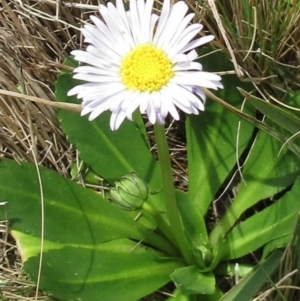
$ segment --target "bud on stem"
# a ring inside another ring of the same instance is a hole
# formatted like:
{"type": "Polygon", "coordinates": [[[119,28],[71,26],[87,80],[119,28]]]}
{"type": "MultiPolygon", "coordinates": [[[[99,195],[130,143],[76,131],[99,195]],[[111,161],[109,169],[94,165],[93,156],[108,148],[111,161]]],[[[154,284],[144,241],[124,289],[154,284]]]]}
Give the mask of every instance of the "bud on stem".
{"type": "Polygon", "coordinates": [[[121,207],[126,210],[137,210],[142,208],[144,202],[148,199],[149,191],[147,186],[144,181],[140,178],[134,173],[125,176],[121,178],[120,182],[115,182],[115,188],[111,188],[110,193],[111,200],[117,204],[121,207]]]}

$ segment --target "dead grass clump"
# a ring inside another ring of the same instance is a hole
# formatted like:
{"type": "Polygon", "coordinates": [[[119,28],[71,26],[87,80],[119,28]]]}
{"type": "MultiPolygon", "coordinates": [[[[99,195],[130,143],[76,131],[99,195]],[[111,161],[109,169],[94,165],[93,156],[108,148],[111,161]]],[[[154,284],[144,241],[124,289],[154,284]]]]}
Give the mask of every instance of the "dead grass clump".
{"type": "Polygon", "coordinates": [[[54,101],[54,85],[61,63],[68,54],[71,48],[75,48],[71,35],[76,37],[79,33],[75,29],[76,20],[80,15],[76,9],[70,8],[66,18],[70,25],[61,24],[53,18],[45,18],[49,16],[55,16],[56,6],[54,1],[35,2],[25,1],[7,1],[3,0],[2,5],[0,23],[0,89],[24,94],[24,99],[0,94],[0,138],[0,154],[5,157],[33,162],[34,155],[37,159],[38,163],[53,169],[67,176],[69,166],[75,157],[59,127],[54,111],[51,107],[25,100],[27,95],[33,96],[47,100],[54,101]]]}
{"type": "Polygon", "coordinates": [[[248,0],[239,1],[235,0],[222,1],[202,0],[198,0],[199,5],[198,10],[203,23],[216,38],[215,45],[230,55],[238,75],[244,80],[253,82],[259,95],[267,100],[282,100],[290,90],[299,90],[300,84],[300,33],[298,24],[300,23],[300,5],[299,1],[291,0],[290,1],[278,0],[274,1],[248,0]],[[216,17],[218,18],[222,26],[216,24],[216,17]],[[227,39],[229,43],[225,43],[227,39]]]}

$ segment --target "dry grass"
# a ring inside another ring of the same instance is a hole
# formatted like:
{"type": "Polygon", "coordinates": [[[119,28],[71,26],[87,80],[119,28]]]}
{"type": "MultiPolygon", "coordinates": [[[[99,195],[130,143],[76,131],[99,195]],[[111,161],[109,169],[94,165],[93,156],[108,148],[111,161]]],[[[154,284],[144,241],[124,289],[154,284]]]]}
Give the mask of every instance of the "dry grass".
{"type": "MultiPolygon", "coordinates": [[[[90,14],[95,12],[100,1],[92,0],[75,1],[57,0],[13,0],[9,1],[1,0],[0,12],[0,156],[20,161],[33,162],[35,157],[39,163],[69,178],[69,167],[76,159],[76,152],[69,144],[60,129],[53,108],[40,103],[34,103],[26,99],[27,95],[54,102],[54,84],[64,59],[72,49],[80,48],[82,38],[78,29],[88,18],[90,14]],[[22,93],[24,97],[5,96],[1,90],[22,93]]],[[[242,79],[253,82],[259,95],[264,98],[281,101],[290,89],[300,89],[300,32],[297,25],[300,21],[300,6],[298,1],[284,1],[236,0],[216,1],[216,7],[213,0],[200,0],[198,5],[189,0],[190,9],[196,12],[195,21],[201,20],[207,30],[216,36],[215,47],[229,53],[235,66],[235,70],[242,79]]],[[[0,291],[0,299],[13,301],[20,300],[34,300],[34,287],[22,272],[22,267],[14,243],[10,240],[6,220],[0,224],[0,291]]],[[[172,126],[170,140],[176,185],[184,189],[187,183],[186,175],[185,146],[178,134],[178,126],[172,126]]],[[[39,300],[48,300],[52,299],[40,293],[39,300]]]]}
{"type": "MultiPolygon", "coordinates": [[[[0,89],[20,93],[54,101],[54,83],[59,70],[59,64],[67,54],[66,46],[71,39],[63,29],[57,30],[57,24],[29,14],[26,10],[27,1],[11,1],[7,3],[2,1],[3,7],[1,11],[0,26],[0,80],[0,89]]],[[[32,103],[23,99],[16,98],[9,96],[1,96],[0,101],[1,108],[0,133],[1,140],[0,151],[3,156],[12,158],[18,161],[23,159],[32,163],[34,154],[40,164],[54,169],[62,174],[67,175],[69,163],[73,161],[69,151],[70,147],[59,128],[53,109],[44,105],[32,103]]],[[[50,13],[55,7],[54,5],[35,5],[36,9],[44,9],[50,13]]]]}
{"type": "Polygon", "coordinates": [[[201,18],[202,22],[208,29],[216,37],[215,46],[229,53],[234,64],[236,73],[242,80],[252,82],[255,86],[257,94],[264,99],[276,101],[280,103],[290,90],[299,90],[300,86],[300,33],[299,29],[300,17],[300,3],[295,0],[286,1],[282,0],[267,1],[255,0],[240,0],[216,1],[215,7],[212,0],[199,0],[199,7],[195,9],[202,11],[201,18]],[[216,17],[221,23],[216,23],[216,17]]]}

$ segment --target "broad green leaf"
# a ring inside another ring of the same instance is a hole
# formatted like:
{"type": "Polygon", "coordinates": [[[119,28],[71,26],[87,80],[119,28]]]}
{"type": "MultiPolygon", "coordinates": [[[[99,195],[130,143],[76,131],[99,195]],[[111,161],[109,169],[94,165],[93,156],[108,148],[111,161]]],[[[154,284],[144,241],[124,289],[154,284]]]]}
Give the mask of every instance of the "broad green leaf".
{"type": "Polygon", "coordinates": [[[252,300],[255,295],[259,290],[265,283],[265,282],[269,280],[272,274],[276,269],[279,265],[283,254],[281,251],[276,251],[271,254],[268,258],[259,264],[254,268],[252,272],[251,272],[229,291],[224,297],[219,300],[222,301],[228,301],[239,300],[248,301],[252,300]]]}
{"type": "Polygon", "coordinates": [[[16,233],[22,233],[15,238],[20,240],[20,248],[22,249],[22,238],[30,249],[22,250],[25,258],[35,255],[39,252],[40,244],[37,240],[41,238],[42,224],[42,205],[44,212],[44,240],[45,248],[60,248],[66,245],[96,248],[98,244],[118,238],[129,238],[138,241],[142,240],[151,245],[155,245],[159,249],[172,251],[173,247],[161,236],[141,226],[123,211],[116,206],[106,201],[98,194],[90,190],[86,189],[48,169],[39,166],[42,186],[40,187],[35,166],[27,163],[17,163],[12,160],[1,160],[0,165],[0,197],[8,203],[1,212],[1,218],[9,218],[10,226],[16,233]],[[43,196],[43,205],[41,201],[41,192],[43,196]],[[33,246],[29,246],[31,237],[33,246]]]}
{"type": "MultiPolygon", "coordinates": [[[[45,291],[62,300],[76,300],[89,301],[102,300],[125,301],[135,301],[155,291],[165,284],[170,281],[169,274],[181,265],[180,263],[162,256],[158,253],[151,250],[143,246],[138,246],[133,242],[124,239],[107,242],[99,245],[97,249],[85,248],[78,246],[68,246],[64,247],[59,250],[49,250],[43,254],[43,259],[42,272],[40,280],[40,288],[45,291]]],[[[37,256],[28,259],[25,263],[25,268],[34,280],[37,280],[37,268],[39,261],[39,257],[37,256]]]]}
{"type": "Polygon", "coordinates": [[[293,183],[299,174],[299,158],[287,149],[285,149],[279,154],[281,144],[266,133],[260,131],[248,159],[242,172],[243,179],[238,187],[238,193],[234,201],[226,212],[222,219],[218,223],[212,231],[210,235],[210,239],[212,244],[216,243],[219,236],[225,236],[238,220],[243,212],[261,200],[273,196],[293,183]]]}
{"type": "Polygon", "coordinates": [[[292,232],[298,213],[300,210],[300,178],[298,178],[291,191],[287,192],[283,197],[272,205],[262,211],[257,213],[243,222],[239,224],[227,235],[223,249],[224,251],[221,259],[225,260],[229,260],[241,257],[252,252],[273,240],[283,237],[291,236],[292,232]]]}
{"type": "MultiPolygon", "coordinates": [[[[121,126],[117,131],[111,131],[109,126],[110,112],[106,112],[102,114],[95,120],[90,123],[87,116],[81,117],[78,113],[62,110],[58,110],[58,116],[62,127],[67,136],[68,140],[79,150],[79,154],[82,160],[90,166],[98,174],[111,183],[132,172],[135,172],[149,184],[151,190],[158,191],[161,189],[161,176],[158,165],[151,154],[139,129],[141,125],[138,126],[133,122],[125,120],[121,126]]],[[[74,86],[80,83],[73,79],[71,74],[60,74],[56,84],[56,97],[58,101],[74,103],[78,103],[77,97],[67,97],[67,92],[74,86]]]]}
{"type": "MultiPolygon", "coordinates": [[[[198,116],[191,115],[187,117],[186,127],[189,177],[189,195],[203,216],[206,214],[207,210],[220,187],[233,169],[237,161],[237,157],[243,152],[248,143],[253,131],[253,126],[243,121],[239,130],[238,126],[240,119],[225,108],[214,102],[208,99],[205,111],[198,116]]],[[[239,108],[242,106],[243,98],[235,87],[242,84],[235,76],[224,76],[222,82],[225,89],[218,93],[222,98],[239,108]]],[[[244,110],[249,113],[248,109],[244,110]]]]}
{"type": "Polygon", "coordinates": [[[48,291],[56,297],[69,300],[110,300],[107,296],[111,296],[112,300],[123,300],[134,301],[148,294],[169,282],[169,275],[174,269],[183,266],[181,259],[172,258],[174,247],[165,239],[151,230],[147,230],[114,205],[102,199],[100,195],[73,182],[43,167],[39,167],[41,186],[38,179],[37,171],[34,165],[26,163],[19,164],[11,160],[1,160],[0,165],[0,196],[8,203],[2,207],[1,219],[8,218],[13,235],[17,242],[19,251],[25,264],[25,269],[33,279],[37,280],[37,273],[39,265],[39,255],[41,251],[41,233],[43,232],[43,262],[40,287],[48,291]],[[149,246],[154,246],[155,250],[140,243],[144,242],[149,246]],[[44,224],[41,216],[43,214],[44,224]],[[43,201],[41,204],[41,194],[43,201]]]}
{"type": "Polygon", "coordinates": [[[170,276],[173,281],[182,294],[186,295],[195,294],[202,294],[200,295],[213,294],[216,289],[215,276],[211,273],[200,273],[198,269],[194,266],[190,266],[186,267],[183,267],[175,270],[170,276]]]}
{"type": "Polygon", "coordinates": [[[168,298],[167,301],[194,301],[195,299],[195,295],[187,295],[183,294],[178,288],[172,293],[172,297],[168,298]]]}

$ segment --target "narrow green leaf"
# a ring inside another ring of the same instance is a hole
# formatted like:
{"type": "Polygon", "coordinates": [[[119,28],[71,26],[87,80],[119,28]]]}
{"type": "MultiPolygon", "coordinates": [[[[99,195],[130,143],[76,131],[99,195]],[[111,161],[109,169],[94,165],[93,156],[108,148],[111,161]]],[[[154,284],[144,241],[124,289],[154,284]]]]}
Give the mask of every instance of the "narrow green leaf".
{"type": "Polygon", "coordinates": [[[257,139],[251,151],[250,155],[242,172],[243,178],[238,188],[238,193],[234,201],[221,220],[212,231],[210,235],[210,239],[212,244],[216,243],[219,236],[225,236],[227,232],[231,229],[238,220],[243,212],[255,204],[260,200],[270,197],[281,191],[288,186],[292,184],[300,173],[299,170],[300,168],[298,163],[299,158],[292,153],[288,149],[284,149],[279,155],[279,151],[281,147],[280,143],[264,132],[259,132],[257,139]]]}
{"type": "Polygon", "coordinates": [[[291,235],[295,221],[300,210],[300,178],[297,178],[291,191],[287,193],[279,200],[272,205],[260,212],[247,219],[247,220],[239,224],[230,232],[226,238],[223,250],[222,259],[225,260],[231,260],[243,256],[252,252],[273,240],[291,235]]]}
{"type": "Polygon", "coordinates": [[[211,93],[210,91],[206,91],[207,96],[208,95],[212,95],[210,97],[217,103],[221,105],[226,109],[238,116],[252,125],[265,132],[274,138],[283,143],[286,143],[286,147],[290,149],[292,151],[299,157],[300,157],[300,148],[296,144],[289,140],[290,136],[291,135],[284,135],[276,129],[272,127],[264,122],[257,120],[256,118],[244,113],[227,102],[211,93]]]}
{"type": "Polygon", "coordinates": [[[254,268],[252,272],[251,272],[229,291],[224,297],[219,300],[221,301],[230,301],[237,300],[250,301],[264,284],[268,280],[269,280],[272,274],[278,267],[283,254],[281,251],[276,251],[271,254],[268,258],[254,268]]]}
{"type": "Polygon", "coordinates": [[[206,228],[205,222],[197,207],[195,205],[189,198],[188,194],[178,190],[176,192],[176,196],[178,207],[184,227],[187,236],[189,241],[193,241],[196,245],[204,244],[208,244],[208,236],[206,228]]]}
{"type": "Polygon", "coordinates": [[[292,134],[296,133],[300,131],[300,118],[296,117],[295,113],[291,111],[287,111],[281,108],[277,105],[274,105],[259,98],[251,95],[245,91],[243,89],[239,88],[240,92],[247,97],[247,101],[248,101],[259,110],[263,114],[283,128],[287,130],[292,134]]]}
{"type": "MultiPolygon", "coordinates": [[[[263,258],[267,257],[270,253],[276,249],[289,247],[297,249],[295,250],[296,254],[300,254],[300,246],[299,242],[300,232],[300,209],[297,213],[297,218],[296,216],[295,222],[291,230],[292,236],[289,232],[288,234],[277,239],[272,240],[264,247],[263,254],[263,258]]],[[[299,262],[298,265],[300,271],[300,256],[298,259],[299,262]]]]}
{"type": "MultiPolygon", "coordinates": [[[[70,246],[64,247],[59,250],[53,250],[43,253],[43,259],[42,272],[40,280],[40,288],[52,294],[53,296],[62,300],[78,300],[87,301],[102,300],[125,301],[135,301],[155,291],[165,284],[170,281],[169,274],[175,269],[181,266],[179,262],[163,257],[158,253],[146,248],[128,240],[114,240],[100,245],[95,249],[84,248],[77,246],[70,246]]],[[[25,263],[24,267],[29,273],[33,280],[37,280],[37,269],[40,257],[36,256],[28,259],[25,263]]]]}

